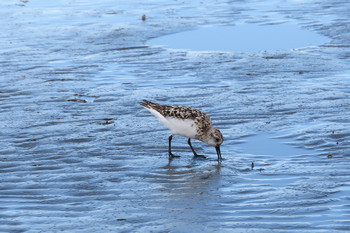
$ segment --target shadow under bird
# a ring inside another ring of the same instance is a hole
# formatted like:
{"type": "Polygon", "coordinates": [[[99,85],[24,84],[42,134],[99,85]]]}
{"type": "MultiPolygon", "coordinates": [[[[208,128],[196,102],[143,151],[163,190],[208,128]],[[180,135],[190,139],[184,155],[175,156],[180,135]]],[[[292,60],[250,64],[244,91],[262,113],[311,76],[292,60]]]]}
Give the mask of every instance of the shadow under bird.
{"type": "Polygon", "coordinates": [[[195,157],[201,157],[205,158],[205,156],[197,154],[191,144],[191,138],[199,140],[204,142],[211,146],[215,147],[217,152],[218,160],[222,160],[221,154],[220,147],[223,141],[223,137],[221,133],[218,129],[213,126],[210,118],[207,114],[200,110],[194,108],[182,106],[171,106],[163,105],[144,100],[140,104],[156,117],[163,125],[172,131],[172,135],[169,136],[169,158],[180,157],[175,155],[171,152],[171,140],[174,135],[179,135],[188,138],[188,143],[195,157]]]}

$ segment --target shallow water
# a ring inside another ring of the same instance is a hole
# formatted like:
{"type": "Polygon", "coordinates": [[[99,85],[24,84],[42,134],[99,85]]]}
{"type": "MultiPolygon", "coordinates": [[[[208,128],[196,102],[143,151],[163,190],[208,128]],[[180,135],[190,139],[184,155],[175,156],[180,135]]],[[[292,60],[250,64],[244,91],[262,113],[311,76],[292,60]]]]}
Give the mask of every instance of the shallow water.
{"type": "Polygon", "coordinates": [[[154,46],[162,46],[167,48],[197,51],[218,51],[247,52],[266,51],[279,50],[294,49],[316,45],[321,45],[329,41],[329,38],[308,30],[301,29],[300,26],[291,24],[264,25],[246,24],[240,24],[242,25],[228,26],[219,26],[205,27],[195,30],[182,32],[160,37],[150,40],[147,44],[154,46]]]}
{"type": "Polygon", "coordinates": [[[349,114],[350,108],[349,79],[349,3],[341,1],[273,1],[268,4],[257,1],[197,1],[181,4],[174,2],[103,1],[92,3],[88,1],[12,1],[0,4],[2,34],[0,36],[0,143],[0,211],[2,232],[38,232],[43,231],[152,232],[233,232],[345,232],[350,230],[349,114]],[[229,26],[237,23],[274,24],[287,23],[296,25],[329,38],[329,42],[295,49],[273,50],[258,52],[225,52],[176,50],[148,45],[151,39],[204,26],[229,26]],[[137,103],[144,98],[167,104],[179,104],[204,109],[226,138],[221,149],[224,160],[217,163],[215,149],[194,140],[193,145],[199,153],[207,155],[208,159],[194,159],[185,138],[175,136],[173,140],[174,152],[182,157],[169,162],[167,155],[167,139],[170,133],[137,103]],[[146,21],[141,20],[142,14],[146,14],[146,21]]]}
{"type": "MultiPolygon", "coordinates": [[[[275,136],[267,134],[259,134],[249,137],[247,137],[242,145],[239,145],[240,150],[239,152],[243,153],[247,153],[257,155],[270,155],[278,157],[285,156],[302,155],[306,155],[316,153],[311,150],[308,150],[301,148],[296,147],[288,144],[288,141],[284,138],[279,138],[275,136]]],[[[293,144],[293,142],[290,143],[293,144]]]]}

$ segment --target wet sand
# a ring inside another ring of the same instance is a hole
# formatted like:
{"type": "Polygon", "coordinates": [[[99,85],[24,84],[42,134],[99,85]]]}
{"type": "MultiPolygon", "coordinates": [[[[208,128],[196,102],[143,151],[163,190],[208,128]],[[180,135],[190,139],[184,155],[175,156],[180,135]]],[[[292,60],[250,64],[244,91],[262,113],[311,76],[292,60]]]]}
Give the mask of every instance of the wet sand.
{"type": "Polygon", "coordinates": [[[350,230],[350,191],[349,70],[349,20],[350,4],[342,1],[303,2],[295,1],[274,1],[270,4],[220,1],[177,3],[123,1],[117,5],[112,1],[105,0],[95,4],[82,1],[48,3],[44,1],[12,1],[0,4],[2,34],[0,38],[0,129],[0,200],[1,232],[73,231],[78,232],[217,232],[345,232],[350,230]],[[150,45],[146,42],[154,38],[207,25],[231,25],[241,22],[259,24],[293,23],[329,38],[329,42],[321,45],[274,51],[242,52],[227,52],[178,50],[150,45]],[[221,150],[224,160],[220,163],[216,159],[215,149],[196,141],[192,142],[198,153],[207,155],[208,159],[194,159],[185,138],[173,137],[174,152],[182,157],[169,162],[167,155],[167,139],[170,133],[137,103],[144,98],[166,104],[186,105],[201,109],[208,113],[226,138],[221,150]],[[141,19],[142,14],[146,14],[146,21],[141,19]]]}

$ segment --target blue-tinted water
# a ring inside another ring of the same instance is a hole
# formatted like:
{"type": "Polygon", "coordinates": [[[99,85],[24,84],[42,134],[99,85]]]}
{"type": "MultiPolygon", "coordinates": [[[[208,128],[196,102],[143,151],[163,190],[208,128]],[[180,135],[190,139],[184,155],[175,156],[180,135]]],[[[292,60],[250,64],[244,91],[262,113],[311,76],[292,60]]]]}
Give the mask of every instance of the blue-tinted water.
{"type": "Polygon", "coordinates": [[[245,138],[245,142],[240,145],[240,153],[246,153],[256,155],[268,155],[278,157],[284,157],[296,155],[307,155],[315,153],[315,152],[301,148],[296,147],[288,144],[288,140],[274,137],[273,135],[265,134],[261,134],[245,138]]]}
{"type": "Polygon", "coordinates": [[[243,52],[266,51],[296,49],[311,46],[321,45],[329,41],[330,39],[315,32],[303,29],[298,25],[294,24],[259,25],[259,24],[240,24],[232,26],[217,26],[203,27],[199,29],[190,31],[186,31],[156,38],[149,41],[148,44],[155,46],[162,46],[173,49],[182,49],[198,51],[222,51],[243,52]]]}
{"type": "Polygon", "coordinates": [[[0,232],[9,232],[271,232],[345,232],[349,230],[350,145],[349,118],[349,20],[350,4],[343,1],[268,1],[202,1],[184,2],[103,0],[95,2],[85,0],[33,1],[9,0],[0,3],[0,129],[0,232]],[[216,52],[209,48],[204,51],[180,50],[150,45],[150,41],[154,38],[205,27],[230,27],[242,25],[296,25],[300,29],[329,38],[326,42],[305,44],[295,49],[276,50],[241,52],[216,52]],[[202,109],[208,113],[225,138],[221,151],[224,159],[221,163],[216,160],[215,149],[195,140],[192,143],[198,153],[206,155],[208,159],[194,159],[186,138],[173,137],[173,151],[182,157],[169,162],[167,154],[169,131],[161,126],[156,119],[137,103],[144,98],[166,104],[186,105],[202,109]],[[140,18],[146,13],[146,21],[140,18]]]}

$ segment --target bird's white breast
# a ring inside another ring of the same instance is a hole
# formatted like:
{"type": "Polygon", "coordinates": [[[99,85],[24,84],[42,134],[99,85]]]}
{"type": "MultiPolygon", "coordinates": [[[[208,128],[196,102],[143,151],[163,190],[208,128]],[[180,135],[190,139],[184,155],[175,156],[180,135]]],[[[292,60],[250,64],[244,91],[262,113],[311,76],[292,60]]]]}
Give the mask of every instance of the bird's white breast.
{"type": "Polygon", "coordinates": [[[171,130],[173,134],[175,134],[183,136],[189,138],[195,138],[197,132],[196,127],[196,126],[193,120],[189,119],[168,118],[167,118],[166,119],[165,117],[166,121],[164,124],[165,126],[171,130]]]}
{"type": "Polygon", "coordinates": [[[193,120],[189,119],[183,119],[171,117],[165,117],[155,110],[150,108],[151,109],[148,109],[159,121],[161,123],[166,127],[172,131],[172,133],[178,135],[183,136],[189,138],[195,138],[196,134],[197,134],[196,125],[193,120]]]}

